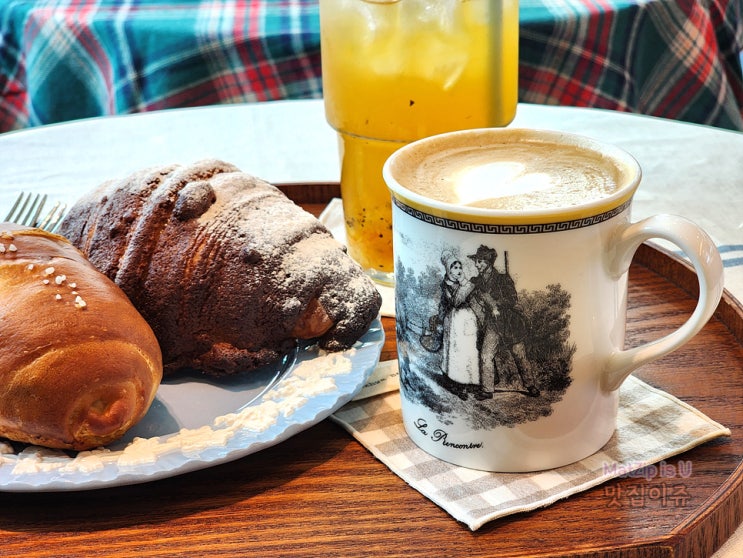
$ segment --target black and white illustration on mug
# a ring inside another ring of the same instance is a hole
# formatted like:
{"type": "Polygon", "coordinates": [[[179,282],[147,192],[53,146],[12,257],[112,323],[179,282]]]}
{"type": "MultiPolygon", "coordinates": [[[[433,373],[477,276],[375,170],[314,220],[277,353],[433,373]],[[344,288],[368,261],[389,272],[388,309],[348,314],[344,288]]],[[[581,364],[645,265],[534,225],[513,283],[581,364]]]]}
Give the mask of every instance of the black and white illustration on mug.
{"type": "Polygon", "coordinates": [[[576,348],[569,343],[570,295],[559,285],[549,285],[536,291],[518,290],[510,269],[508,251],[501,254],[493,246],[480,245],[477,249],[463,255],[452,248],[443,248],[439,267],[429,266],[417,273],[396,261],[397,303],[397,340],[400,351],[400,374],[408,395],[433,411],[444,424],[448,422],[447,416],[469,416],[475,429],[528,422],[551,414],[553,404],[561,399],[570,383],[571,360],[576,348]],[[408,357],[412,352],[423,365],[413,367],[408,357]]]}

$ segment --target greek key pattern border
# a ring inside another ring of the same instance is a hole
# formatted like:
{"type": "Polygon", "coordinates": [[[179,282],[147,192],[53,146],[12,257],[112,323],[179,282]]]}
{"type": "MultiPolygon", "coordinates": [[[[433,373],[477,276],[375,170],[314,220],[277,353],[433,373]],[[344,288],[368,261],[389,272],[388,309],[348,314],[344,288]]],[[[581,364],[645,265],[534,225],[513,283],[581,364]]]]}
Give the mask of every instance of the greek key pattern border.
{"type": "Polygon", "coordinates": [[[412,217],[432,225],[464,232],[492,234],[531,234],[555,232],[574,230],[598,224],[615,217],[629,207],[631,199],[621,205],[606,212],[584,218],[551,223],[529,224],[493,224],[473,223],[429,215],[407,205],[393,197],[394,204],[401,210],[412,217]]]}

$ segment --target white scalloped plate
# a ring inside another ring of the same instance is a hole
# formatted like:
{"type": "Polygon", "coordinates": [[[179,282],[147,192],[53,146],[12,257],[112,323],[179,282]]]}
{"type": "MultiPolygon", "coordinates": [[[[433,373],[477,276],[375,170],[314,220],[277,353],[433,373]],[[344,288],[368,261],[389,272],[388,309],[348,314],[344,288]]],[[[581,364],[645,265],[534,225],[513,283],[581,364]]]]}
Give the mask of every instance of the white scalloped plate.
{"type": "Polygon", "coordinates": [[[27,492],[77,491],[149,482],[209,467],[240,458],[277,444],[323,420],[353,398],[363,386],[378,363],[385,332],[377,319],[352,349],[337,353],[319,352],[315,346],[299,350],[279,364],[231,378],[208,379],[196,373],[166,379],[161,385],[147,415],[118,442],[106,448],[76,454],[30,446],[13,448],[0,442],[0,491],[27,492]]]}

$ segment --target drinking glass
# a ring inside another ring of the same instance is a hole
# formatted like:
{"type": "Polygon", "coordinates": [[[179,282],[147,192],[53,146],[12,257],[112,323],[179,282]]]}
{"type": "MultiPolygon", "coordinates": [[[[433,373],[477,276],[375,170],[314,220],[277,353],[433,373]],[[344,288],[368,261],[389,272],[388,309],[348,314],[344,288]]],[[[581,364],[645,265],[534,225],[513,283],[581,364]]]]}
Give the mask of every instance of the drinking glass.
{"type": "Polygon", "coordinates": [[[444,132],[462,129],[505,126],[514,118],[517,104],[518,44],[518,0],[320,0],[321,47],[324,99],[327,122],[338,132],[341,166],[341,191],[345,221],[346,240],[349,254],[379,283],[394,284],[390,195],[382,176],[382,165],[395,150],[414,140],[444,132]]]}

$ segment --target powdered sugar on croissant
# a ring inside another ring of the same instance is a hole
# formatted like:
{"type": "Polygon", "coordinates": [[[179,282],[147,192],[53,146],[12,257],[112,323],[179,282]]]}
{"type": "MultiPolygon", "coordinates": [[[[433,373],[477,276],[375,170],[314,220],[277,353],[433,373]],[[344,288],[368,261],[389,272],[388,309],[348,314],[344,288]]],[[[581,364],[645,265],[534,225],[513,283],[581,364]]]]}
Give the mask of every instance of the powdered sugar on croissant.
{"type": "Polygon", "coordinates": [[[207,160],[188,166],[175,165],[142,170],[122,180],[109,181],[75,204],[59,230],[86,254],[93,264],[122,288],[155,331],[162,349],[166,372],[189,366],[213,375],[229,374],[262,366],[281,357],[294,347],[297,339],[315,339],[323,349],[334,350],[346,349],[362,336],[378,313],[382,300],[373,283],[318,220],[292,202],[279,189],[222,161],[207,160]]]}

